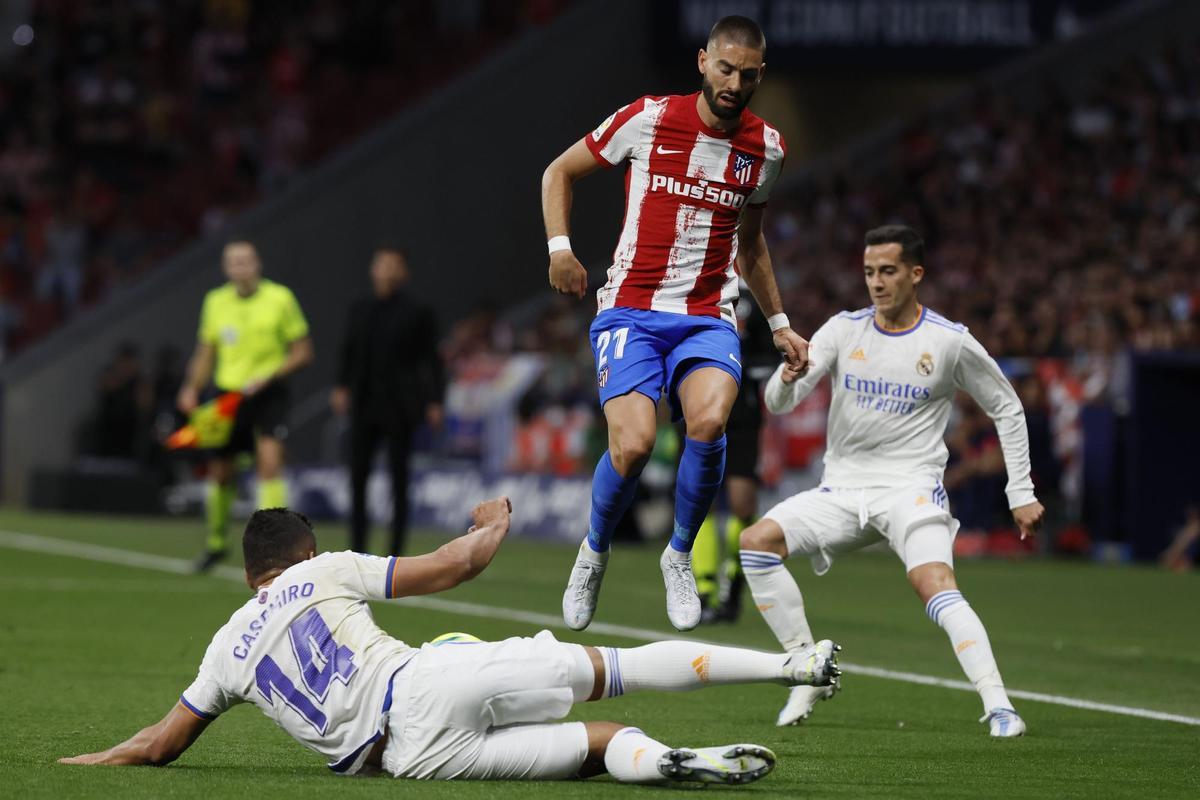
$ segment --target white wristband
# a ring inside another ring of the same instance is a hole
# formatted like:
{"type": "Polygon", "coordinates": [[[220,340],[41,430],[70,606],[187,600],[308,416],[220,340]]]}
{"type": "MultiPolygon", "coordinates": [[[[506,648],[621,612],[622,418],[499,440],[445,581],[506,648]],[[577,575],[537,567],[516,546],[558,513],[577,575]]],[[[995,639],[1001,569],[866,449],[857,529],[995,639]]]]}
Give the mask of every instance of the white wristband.
{"type": "Polygon", "coordinates": [[[769,327],[773,333],[785,328],[790,328],[790,323],[786,314],[781,312],[770,316],[767,320],[769,327]]]}
{"type": "Polygon", "coordinates": [[[548,241],[548,251],[550,255],[562,250],[571,251],[571,246],[569,237],[565,235],[559,235],[550,238],[548,241]]]}

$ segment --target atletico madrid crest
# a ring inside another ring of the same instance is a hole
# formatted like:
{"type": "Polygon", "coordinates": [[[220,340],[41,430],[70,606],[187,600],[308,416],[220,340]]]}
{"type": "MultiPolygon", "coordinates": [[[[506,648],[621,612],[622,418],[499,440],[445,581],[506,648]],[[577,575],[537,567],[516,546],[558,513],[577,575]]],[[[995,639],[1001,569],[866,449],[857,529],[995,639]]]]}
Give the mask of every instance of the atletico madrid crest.
{"type": "Polygon", "coordinates": [[[606,385],[609,373],[609,367],[605,366],[599,371],[597,381],[599,388],[604,388],[606,385]]]}
{"type": "Polygon", "coordinates": [[[746,154],[734,152],[733,174],[738,183],[745,184],[749,182],[751,174],[755,161],[754,157],[746,154]]]}

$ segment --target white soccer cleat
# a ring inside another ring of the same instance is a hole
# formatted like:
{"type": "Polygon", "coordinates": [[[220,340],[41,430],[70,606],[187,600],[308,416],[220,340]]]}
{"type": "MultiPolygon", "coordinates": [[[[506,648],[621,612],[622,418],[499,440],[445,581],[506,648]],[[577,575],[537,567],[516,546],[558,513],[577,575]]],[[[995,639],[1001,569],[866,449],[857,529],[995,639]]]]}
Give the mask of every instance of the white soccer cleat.
{"type": "Polygon", "coordinates": [[[677,630],[686,631],[694,629],[700,622],[702,614],[702,604],[699,597],[692,568],[691,554],[672,554],[669,544],[660,557],[660,566],[665,584],[667,615],[669,620],[677,630]]]}
{"type": "Polygon", "coordinates": [[[1017,737],[1026,734],[1026,726],[1023,720],[1015,710],[1007,708],[996,708],[987,713],[979,721],[988,724],[990,737],[1017,737]]]}
{"type": "Polygon", "coordinates": [[[752,744],[738,744],[714,747],[669,750],[660,757],[657,764],[659,772],[668,780],[737,785],[753,782],[763,778],[775,768],[776,756],[770,749],[752,744]]]}
{"type": "Polygon", "coordinates": [[[778,714],[776,725],[782,727],[797,725],[809,718],[817,701],[831,699],[839,688],[837,681],[831,685],[822,687],[808,686],[803,685],[792,687],[789,693],[788,701],[778,714]]]}
{"type": "Polygon", "coordinates": [[[590,624],[596,609],[601,585],[609,556],[609,552],[597,553],[585,541],[581,545],[563,596],[562,607],[564,622],[571,630],[583,630],[590,624]]]}
{"type": "Polygon", "coordinates": [[[841,673],[837,663],[837,653],[841,650],[841,646],[827,639],[811,644],[806,644],[791,652],[785,668],[790,671],[788,681],[793,685],[803,685],[821,687],[835,685],[841,673]]]}

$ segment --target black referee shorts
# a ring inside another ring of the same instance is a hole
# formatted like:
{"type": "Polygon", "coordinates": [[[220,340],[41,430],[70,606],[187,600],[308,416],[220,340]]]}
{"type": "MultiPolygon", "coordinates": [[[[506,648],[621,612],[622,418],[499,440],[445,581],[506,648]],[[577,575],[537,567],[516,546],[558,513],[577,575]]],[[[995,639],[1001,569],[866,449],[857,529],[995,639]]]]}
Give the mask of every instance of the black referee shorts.
{"type": "Polygon", "coordinates": [[[255,395],[245,398],[239,406],[230,438],[226,445],[213,451],[218,456],[232,456],[247,452],[254,453],[258,436],[266,436],[285,441],[288,435],[287,419],[290,408],[290,394],[286,384],[278,381],[270,383],[255,395]]]}

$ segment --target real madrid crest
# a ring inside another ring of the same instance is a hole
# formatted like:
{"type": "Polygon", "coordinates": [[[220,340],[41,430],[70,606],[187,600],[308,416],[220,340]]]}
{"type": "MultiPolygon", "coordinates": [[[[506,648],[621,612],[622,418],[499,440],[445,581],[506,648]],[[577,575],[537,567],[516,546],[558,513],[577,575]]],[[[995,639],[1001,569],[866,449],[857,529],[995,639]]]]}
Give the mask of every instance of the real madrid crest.
{"type": "Polygon", "coordinates": [[[920,376],[930,376],[934,370],[934,363],[931,354],[927,353],[923,353],[916,365],[916,370],[920,376]]]}

